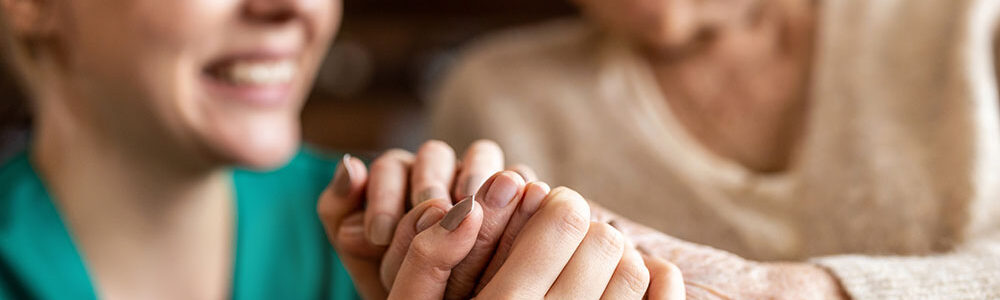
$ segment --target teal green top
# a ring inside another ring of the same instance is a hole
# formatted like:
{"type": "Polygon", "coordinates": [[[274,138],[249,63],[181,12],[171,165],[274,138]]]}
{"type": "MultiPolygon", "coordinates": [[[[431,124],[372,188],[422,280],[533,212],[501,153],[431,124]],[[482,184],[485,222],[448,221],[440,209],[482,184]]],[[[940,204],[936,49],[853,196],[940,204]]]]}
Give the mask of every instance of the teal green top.
{"type": "MultiPolygon", "coordinates": [[[[231,295],[233,299],[358,299],[351,280],[328,242],[315,210],[317,198],[336,171],[336,162],[302,149],[288,165],[275,171],[265,172],[234,170],[232,176],[236,197],[236,248],[231,295]]],[[[0,299],[96,299],[95,290],[86,267],[43,182],[33,167],[26,153],[22,153],[0,167],[0,299]]]]}

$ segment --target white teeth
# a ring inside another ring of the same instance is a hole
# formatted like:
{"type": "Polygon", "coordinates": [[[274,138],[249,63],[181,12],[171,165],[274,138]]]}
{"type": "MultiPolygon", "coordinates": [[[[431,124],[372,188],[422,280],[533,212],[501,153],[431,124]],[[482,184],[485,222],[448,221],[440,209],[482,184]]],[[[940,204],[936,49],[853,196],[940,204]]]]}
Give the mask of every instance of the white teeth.
{"type": "Polygon", "coordinates": [[[230,82],[241,85],[268,85],[288,83],[292,80],[296,70],[296,66],[292,61],[286,60],[280,61],[238,61],[230,64],[222,68],[219,73],[222,78],[230,82]]]}

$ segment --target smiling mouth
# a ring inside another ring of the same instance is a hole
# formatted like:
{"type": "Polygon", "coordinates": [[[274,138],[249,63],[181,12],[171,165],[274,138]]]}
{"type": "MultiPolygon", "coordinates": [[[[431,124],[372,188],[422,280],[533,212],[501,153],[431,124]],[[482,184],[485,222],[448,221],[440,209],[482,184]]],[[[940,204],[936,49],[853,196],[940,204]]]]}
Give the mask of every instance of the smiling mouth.
{"type": "Polygon", "coordinates": [[[222,60],[205,68],[204,75],[207,91],[214,98],[241,103],[256,107],[268,108],[281,107],[294,102],[293,95],[293,87],[299,71],[299,66],[294,56],[283,56],[259,57],[239,57],[222,60]]]}
{"type": "Polygon", "coordinates": [[[283,85],[291,83],[298,68],[292,59],[265,60],[243,59],[238,59],[217,64],[210,67],[206,70],[208,75],[217,80],[235,86],[264,86],[283,85]]]}

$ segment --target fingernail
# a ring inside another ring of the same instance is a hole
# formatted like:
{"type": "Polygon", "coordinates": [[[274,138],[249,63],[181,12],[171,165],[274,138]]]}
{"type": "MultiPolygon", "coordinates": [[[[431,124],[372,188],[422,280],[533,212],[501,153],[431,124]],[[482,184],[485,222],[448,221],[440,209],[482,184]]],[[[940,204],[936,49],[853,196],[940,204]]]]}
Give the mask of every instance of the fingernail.
{"type": "Polygon", "coordinates": [[[419,193],[415,200],[414,206],[418,204],[431,199],[448,199],[448,195],[446,191],[439,186],[433,186],[425,189],[419,193]]]}
{"type": "Polygon", "coordinates": [[[645,255],[652,255],[652,252],[650,248],[644,245],[638,244],[636,244],[636,249],[641,253],[645,255]]]}
{"type": "Polygon", "coordinates": [[[388,215],[380,214],[374,217],[370,234],[370,239],[373,244],[380,246],[388,245],[391,241],[392,233],[395,227],[395,219],[388,215]]]}
{"type": "Polygon", "coordinates": [[[475,201],[473,196],[468,196],[449,210],[449,211],[444,217],[439,224],[448,231],[454,231],[461,223],[473,210],[475,201]]]}
{"type": "Polygon", "coordinates": [[[423,231],[430,227],[442,219],[445,213],[444,211],[436,207],[429,207],[423,212],[421,216],[418,220],[416,224],[416,230],[418,233],[423,231]]]}
{"type": "Polygon", "coordinates": [[[336,173],[336,181],[334,184],[334,191],[336,195],[342,198],[347,197],[350,191],[351,175],[350,166],[350,160],[351,156],[349,154],[345,154],[336,173]]]}
{"type": "Polygon", "coordinates": [[[622,231],[621,225],[615,220],[609,220],[607,223],[616,229],[620,231],[622,231]]]}
{"type": "Polygon", "coordinates": [[[363,215],[357,214],[345,218],[339,230],[339,235],[342,239],[359,240],[363,240],[365,236],[364,233],[363,215]]]}
{"type": "Polygon", "coordinates": [[[514,168],[513,171],[515,171],[525,182],[529,182],[529,177],[530,177],[527,172],[521,168],[514,168]]]}
{"type": "Polygon", "coordinates": [[[549,192],[551,190],[548,185],[542,182],[532,182],[526,186],[524,198],[519,206],[519,210],[533,214],[541,204],[542,201],[549,192]]]}
{"type": "Polygon", "coordinates": [[[489,189],[486,194],[486,204],[495,208],[502,208],[507,206],[516,195],[518,188],[516,184],[506,179],[502,179],[499,177],[488,187],[489,189]]]}
{"type": "Polygon", "coordinates": [[[479,188],[481,184],[479,181],[474,178],[480,178],[477,176],[467,176],[465,184],[465,188],[462,194],[462,196],[469,196],[474,195],[479,188]]]}

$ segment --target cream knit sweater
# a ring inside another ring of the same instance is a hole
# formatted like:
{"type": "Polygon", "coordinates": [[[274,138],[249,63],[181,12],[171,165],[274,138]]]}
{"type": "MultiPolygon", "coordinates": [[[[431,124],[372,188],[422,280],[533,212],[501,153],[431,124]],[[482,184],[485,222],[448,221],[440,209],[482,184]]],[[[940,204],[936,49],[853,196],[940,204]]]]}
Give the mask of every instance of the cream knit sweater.
{"type": "Polygon", "coordinates": [[[631,219],[681,239],[717,247],[755,260],[809,260],[833,270],[852,297],[859,299],[1000,298],[1000,124],[992,42],[999,0],[836,0],[822,3],[814,69],[809,124],[799,154],[786,173],[760,175],[711,153],[696,142],[673,117],[651,74],[626,45],[577,21],[565,21],[503,33],[472,46],[438,92],[434,108],[434,136],[460,146],[482,137],[497,140],[505,149],[510,161],[530,164],[549,182],[573,187],[591,199],[631,219]]]}

